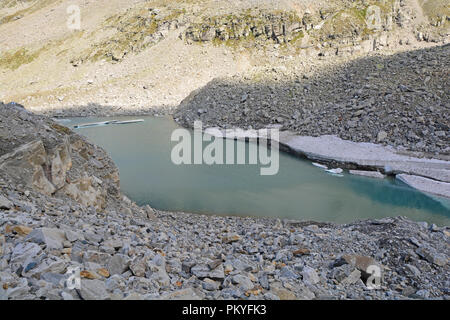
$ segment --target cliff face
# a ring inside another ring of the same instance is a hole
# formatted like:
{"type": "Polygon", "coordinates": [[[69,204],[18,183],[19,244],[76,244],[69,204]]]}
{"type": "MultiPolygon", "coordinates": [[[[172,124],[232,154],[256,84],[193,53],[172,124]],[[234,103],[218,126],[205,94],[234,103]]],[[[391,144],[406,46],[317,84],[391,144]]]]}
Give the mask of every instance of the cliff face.
{"type": "MultiPolygon", "coordinates": [[[[14,103],[6,104],[0,103],[0,179],[3,193],[5,197],[29,198],[33,205],[45,211],[48,204],[54,201],[66,203],[67,207],[63,210],[93,210],[100,215],[106,215],[111,212],[123,211],[145,217],[152,212],[150,208],[140,208],[127,199],[120,191],[120,182],[118,169],[107,153],[101,148],[91,143],[78,134],[46,117],[37,115],[27,111],[23,106],[14,103]]],[[[60,212],[61,208],[55,207],[50,210],[60,212]]]]}

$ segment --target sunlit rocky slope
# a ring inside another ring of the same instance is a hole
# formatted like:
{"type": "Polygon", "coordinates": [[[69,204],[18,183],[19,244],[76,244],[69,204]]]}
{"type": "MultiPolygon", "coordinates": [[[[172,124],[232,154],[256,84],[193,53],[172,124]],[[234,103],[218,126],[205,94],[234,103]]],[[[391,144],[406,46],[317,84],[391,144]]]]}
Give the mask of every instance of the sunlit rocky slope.
{"type": "Polygon", "coordinates": [[[58,110],[76,106],[79,114],[102,110],[102,113],[145,110],[175,106],[192,91],[203,86],[214,78],[236,75],[244,77],[250,73],[257,74],[259,80],[268,79],[278,81],[280,76],[273,77],[266,69],[279,68],[300,75],[311,72],[316,67],[329,64],[335,65],[362,55],[383,54],[437,45],[448,42],[449,8],[447,1],[400,0],[316,1],[309,0],[211,1],[201,0],[141,1],[102,0],[93,2],[52,0],[34,1],[2,1],[0,9],[0,100],[19,102],[36,111],[58,110]],[[67,25],[72,16],[69,5],[79,5],[81,17],[79,30],[70,29],[67,25]]]}

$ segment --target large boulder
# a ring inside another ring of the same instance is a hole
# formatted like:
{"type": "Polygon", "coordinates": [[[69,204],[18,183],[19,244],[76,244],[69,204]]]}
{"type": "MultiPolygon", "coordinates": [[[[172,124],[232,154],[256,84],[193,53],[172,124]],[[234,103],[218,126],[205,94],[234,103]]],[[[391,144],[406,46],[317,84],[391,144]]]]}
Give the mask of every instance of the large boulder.
{"type": "Polygon", "coordinates": [[[83,300],[105,300],[109,298],[109,295],[106,289],[106,286],[104,282],[99,280],[88,280],[82,279],[81,281],[81,285],[79,290],[77,290],[78,293],[83,300]]]}
{"type": "Polygon", "coordinates": [[[26,240],[36,243],[41,244],[45,244],[47,247],[47,249],[63,249],[63,242],[66,240],[65,233],[63,230],[52,228],[40,228],[34,230],[27,236],[26,240]]]}
{"type": "Polygon", "coordinates": [[[58,145],[47,153],[43,141],[39,139],[23,144],[12,151],[0,157],[0,169],[5,171],[14,180],[19,181],[27,186],[47,195],[51,195],[64,186],[66,181],[66,173],[71,167],[72,163],[70,153],[70,144],[67,137],[58,145]]]}
{"type": "Polygon", "coordinates": [[[47,155],[42,140],[36,140],[20,146],[11,152],[0,157],[0,170],[4,170],[7,174],[15,180],[20,181],[27,186],[33,188],[42,193],[49,195],[53,194],[57,190],[48,179],[44,169],[47,159],[47,155]]]}
{"type": "Polygon", "coordinates": [[[63,192],[70,197],[80,203],[86,206],[93,206],[99,209],[104,209],[106,202],[104,191],[100,188],[94,187],[93,178],[85,176],[84,177],[65,185],[63,189],[63,192]]]}
{"type": "Polygon", "coordinates": [[[65,137],[63,143],[55,147],[49,154],[49,158],[48,160],[51,171],[51,179],[53,184],[57,189],[61,189],[65,185],[66,179],[66,174],[70,169],[72,165],[72,161],[70,153],[70,143],[68,137],[65,137]]]}
{"type": "MultiPolygon", "coordinates": [[[[22,107],[12,104],[7,105],[0,103],[0,136],[2,140],[0,146],[0,174],[13,183],[23,186],[30,191],[33,190],[46,195],[61,198],[70,198],[85,206],[91,206],[100,211],[105,209],[108,198],[121,202],[118,170],[111,159],[103,149],[90,143],[76,133],[46,117],[33,114],[22,107]]],[[[11,200],[0,198],[0,207],[7,210],[12,207],[11,200]]]]}

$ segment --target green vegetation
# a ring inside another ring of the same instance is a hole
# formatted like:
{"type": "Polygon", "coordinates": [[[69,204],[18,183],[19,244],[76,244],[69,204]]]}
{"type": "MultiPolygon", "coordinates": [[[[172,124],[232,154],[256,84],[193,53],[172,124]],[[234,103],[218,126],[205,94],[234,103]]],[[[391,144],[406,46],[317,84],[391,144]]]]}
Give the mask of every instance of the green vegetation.
{"type": "Polygon", "coordinates": [[[299,32],[295,35],[291,41],[292,44],[296,44],[297,42],[302,40],[305,37],[305,33],[302,31],[299,32]]]}
{"type": "Polygon", "coordinates": [[[350,6],[340,10],[333,14],[325,22],[321,29],[312,31],[312,34],[320,41],[324,41],[351,37],[356,36],[363,38],[375,33],[379,30],[369,28],[366,22],[369,6],[376,6],[380,8],[381,20],[382,25],[387,26],[387,22],[393,13],[394,0],[387,0],[381,1],[371,0],[369,1],[358,1],[350,6]]]}
{"type": "MultiPolygon", "coordinates": [[[[10,15],[0,18],[0,24],[5,24],[10,22],[19,19],[24,16],[27,15],[31,14],[49,5],[54,3],[59,0],[40,0],[36,1],[28,7],[24,9],[17,11],[10,15]]],[[[2,7],[8,7],[8,8],[16,6],[19,3],[15,0],[13,1],[7,1],[6,3],[2,4],[2,7]]],[[[26,1],[27,2],[32,2],[30,1],[26,1]]],[[[25,1],[20,2],[22,3],[25,1]]]]}
{"type": "Polygon", "coordinates": [[[281,44],[302,38],[305,35],[298,29],[302,25],[302,21],[295,12],[277,11],[256,11],[248,9],[239,14],[227,14],[204,18],[203,21],[191,25],[187,31],[186,38],[198,43],[206,41],[210,41],[216,46],[224,45],[233,49],[240,49],[253,46],[260,44],[268,43],[267,40],[273,40],[281,44]],[[282,31],[283,27],[288,29],[295,24],[297,24],[294,32],[282,31]],[[280,29],[275,37],[272,32],[273,26],[278,26],[280,29]],[[215,33],[211,36],[211,30],[215,33]],[[267,32],[266,27],[271,31],[267,32]]]}
{"type": "Polygon", "coordinates": [[[50,41],[43,46],[39,48],[31,49],[23,47],[17,48],[13,50],[2,52],[0,55],[0,67],[15,70],[21,66],[28,64],[32,62],[45,53],[47,53],[52,50],[54,50],[54,55],[59,56],[70,50],[66,49],[61,50],[61,47],[66,43],[70,44],[74,39],[78,39],[82,37],[84,33],[83,31],[77,31],[69,34],[59,39],[50,41]]]}
{"type": "Polygon", "coordinates": [[[64,134],[68,135],[71,134],[71,130],[68,128],[64,126],[60,125],[56,123],[54,123],[50,126],[58,132],[64,134]]]}
{"type": "Polygon", "coordinates": [[[419,0],[419,2],[422,7],[424,13],[428,18],[430,20],[431,24],[436,26],[443,23],[448,25],[448,20],[450,17],[450,2],[447,0],[435,0],[429,1],[419,0]]]}
{"type": "Polygon", "coordinates": [[[102,41],[93,44],[86,52],[80,60],[98,61],[104,59],[108,61],[120,61],[123,57],[129,53],[138,53],[159,40],[157,35],[153,40],[152,36],[156,34],[161,26],[165,23],[170,23],[176,20],[187,11],[184,9],[173,9],[167,8],[161,13],[157,13],[150,7],[150,3],[137,8],[129,9],[126,12],[108,17],[103,24],[103,28],[115,30],[115,34],[102,41]]]}
{"type": "Polygon", "coordinates": [[[27,64],[31,62],[39,56],[40,50],[30,53],[26,48],[22,48],[14,52],[6,52],[0,56],[0,67],[4,68],[8,68],[14,70],[25,64],[27,64]]]}

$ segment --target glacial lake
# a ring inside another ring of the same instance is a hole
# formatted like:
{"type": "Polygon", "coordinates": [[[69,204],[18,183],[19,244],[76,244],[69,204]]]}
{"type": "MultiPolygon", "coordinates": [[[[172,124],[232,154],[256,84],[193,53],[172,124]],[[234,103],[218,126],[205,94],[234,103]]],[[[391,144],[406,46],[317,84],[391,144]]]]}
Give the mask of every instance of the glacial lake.
{"type": "MultiPolygon", "coordinates": [[[[169,117],[135,116],[106,118],[97,117],[83,118],[57,119],[62,124],[71,128],[92,142],[104,148],[116,163],[120,171],[120,182],[123,193],[140,205],[149,204],[156,209],[172,211],[181,211],[209,214],[269,217],[344,223],[365,219],[375,219],[392,216],[405,216],[417,221],[425,221],[443,226],[450,224],[450,200],[423,194],[394,179],[377,179],[351,175],[346,172],[341,176],[332,175],[304,160],[283,152],[279,153],[279,172],[275,175],[260,175],[260,165],[204,165],[175,165],[171,160],[172,148],[179,143],[171,141],[172,131],[180,127],[169,117]],[[144,119],[144,122],[132,124],[117,124],[75,129],[75,125],[100,121],[144,119]]],[[[249,142],[235,141],[235,148],[239,144],[244,144],[248,151],[249,142]]]]}

